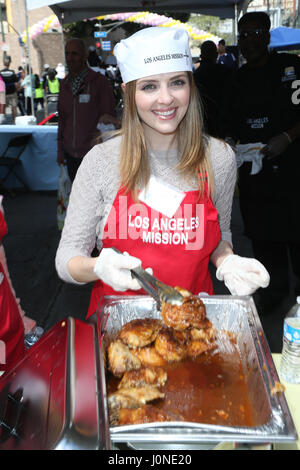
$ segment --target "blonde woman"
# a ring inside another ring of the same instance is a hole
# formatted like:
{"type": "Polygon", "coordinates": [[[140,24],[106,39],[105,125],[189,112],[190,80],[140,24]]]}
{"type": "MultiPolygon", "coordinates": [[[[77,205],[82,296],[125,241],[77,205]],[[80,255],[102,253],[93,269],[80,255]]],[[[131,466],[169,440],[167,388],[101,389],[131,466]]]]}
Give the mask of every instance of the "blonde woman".
{"type": "Polygon", "coordinates": [[[65,281],[79,284],[95,281],[87,316],[94,313],[102,295],[145,293],[131,276],[130,269],[141,265],[152,270],[154,275],[167,284],[181,286],[196,294],[200,292],[214,293],[208,267],[210,261],[216,266],[218,279],[223,280],[232,294],[250,294],[260,287],[266,287],[269,281],[268,273],[258,261],[233,255],[230,229],[231,209],[236,177],[235,153],[225,143],[203,134],[201,110],[192,74],[192,65],[187,33],[180,29],[152,27],[140,31],[117,45],[114,52],[123,78],[124,108],[122,128],[114,137],[94,147],[83,160],[73,184],[66,220],[56,258],[56,265],[59,276],[65,281]],[[96,257],[90,256],[96,244],[100,254],[96,257]],[[114,253],[113,247],[117,248],[125,254],[114,253]]]}

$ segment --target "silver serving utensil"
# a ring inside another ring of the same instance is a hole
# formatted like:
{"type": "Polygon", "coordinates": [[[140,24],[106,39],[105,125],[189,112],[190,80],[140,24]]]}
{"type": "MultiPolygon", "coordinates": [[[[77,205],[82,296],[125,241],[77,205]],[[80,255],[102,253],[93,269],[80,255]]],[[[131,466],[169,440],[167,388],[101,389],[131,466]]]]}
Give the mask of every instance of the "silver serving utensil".
{"type": "MultiPolygon", "coordinates": [[[[145,270],[140,267],[131,270],[132,276],[136,278],[143,288],[156,300],[159,311],[161,302],[165,302],[172,305],[182,305],[184,298],[178,291],[172,287],[163,283],[145,270]]],[[[115,248],[113,248],[117,253],[124,254],[115,248]]]]}

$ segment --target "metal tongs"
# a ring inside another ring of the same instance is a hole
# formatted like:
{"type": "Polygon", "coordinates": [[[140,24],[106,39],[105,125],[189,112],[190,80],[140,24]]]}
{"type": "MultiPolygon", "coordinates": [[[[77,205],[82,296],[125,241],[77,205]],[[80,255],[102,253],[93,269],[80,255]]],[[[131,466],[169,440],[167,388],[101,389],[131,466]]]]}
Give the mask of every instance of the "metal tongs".
{"type": "MultiPolygon", "coordinates": [[[[147,292],[156,300],[157,304],[157,309],[160,310],[161,308],[161,302],[165,302],[172,305],[177,305],[179,306],[183,304],[184,298],[177,290],[170,286],[163,283],[159,280],[153,276],[141,267],[136,268],[131,270],[132,276],[135,277],[144,289],[147,292]]],[[[115,248],[112,248],[118,253],[123,254],[122,252],[115,248]]]]}

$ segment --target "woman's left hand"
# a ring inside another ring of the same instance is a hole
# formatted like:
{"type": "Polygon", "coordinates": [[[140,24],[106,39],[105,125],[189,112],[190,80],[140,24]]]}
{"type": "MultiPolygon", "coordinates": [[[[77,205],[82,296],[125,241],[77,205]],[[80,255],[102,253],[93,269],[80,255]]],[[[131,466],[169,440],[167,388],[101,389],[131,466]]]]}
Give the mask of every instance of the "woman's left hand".
{"type": "Polygon", "coordinates": [[[250,295],[256,291],[260,287],[265,288],[269,285],[270,279],[269,274],[263,265],[257,260],[253,258],[247,258],[232,254],[229,254],[222,262],[218,268],[216,274],[217,279],[224,282],[226,286],[232,295],[250,295]]]}

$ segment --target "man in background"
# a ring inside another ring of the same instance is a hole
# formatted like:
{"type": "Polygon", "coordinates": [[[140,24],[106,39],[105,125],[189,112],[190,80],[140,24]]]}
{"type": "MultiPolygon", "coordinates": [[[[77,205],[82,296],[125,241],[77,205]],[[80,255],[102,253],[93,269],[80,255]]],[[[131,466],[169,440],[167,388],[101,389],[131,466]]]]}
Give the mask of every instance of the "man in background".
{"type": "Polygon", "coordinates": [[[57,94],[59,93],[60,85],[60,80],[57,76],[57,73],[55,69],[49,69],[48,74],[48,78],[46,84],[45,90],[47,94],[57,94]]]}
{"type": "Polygon", "coordinates": [[[58,106],[58,164],[66,164],[71,181],[74,180],[77,170],[83,158],[86,154],[95,144],[96,138],[100,136],[97,126],[102,121],[116,123],[115,102],[113,92],[108,81],[102,74],[95,72],[88,67],[86,63],[87,55],[85,45],[82,40],[73,38],[67,42],[65,50],[66,61],[69,72],[65,78],[61,81],[58,106]]]}
{"type": "Polygon", "coordinates": [[[300,194],[299,185],[300,163],[300,59],[294,54],[270,52],[268,47],[270,39],[270,17],[264,12],[248,12],[240,19],[238,25],[238,45],[247,63],[234,73],[226,90],[221,116],[222,137],[232,139],[237,145],[236,150],[239,157],[239,198],[246,236],[251,240],[254,255],[268,270],[271,279],[269,287],[260,292],[257,305],[260,314],[272,316],[276,309],[283,312],[288,310],[288,298],[291,293],[294,304],[296,295],[300,295],[300,223],[299,212],[300,194]],[[257,152],[251,162],[249,152],[251,148],[257,152]],[[254,171],[258,156],[260,159],[260,166],[254,171]],[[245,147],[248,154],[241,153],[245,147]]]}
{"type": "Polygon", "coordinates": [[[219,136],[218,121],[218,115],[223,96],[224,88],[231,72],[227,67],[216,63],[218,54],[216,45],[212,40],[208,40],[203,42],[200,49],[201,54],[200,59],[200,64],[194,73],[194,77],[196,85],[199,91],[204,113],[204,123],[206,132],[210,135],[217,137],[219,136]]]}
{"type": "Polygon", "coordinates": [[[218,52],[217,63],[221,65],[225,65],[229,69],[233,70],[237,69],[237,62],[235,57],[234,54],[226,51],[226,44],[224,39],[221,39],[218,43],[218,52]]]}
{"type": "Polygon", "coordinates": [[[11,107],[12,109],[13,121],[15,121],[17,115],[18,97],[17,92],[19,88],[18,80],[17,76],[14,71],[9,68],[11,63],[11,57],[5,57],[3,61],[4,68],[0,72],[2,78],[5,83],[6,93],[6,107],[11,107]]]}
{"type": "Polygon", "coordinates": [[[50,68],[49,64],[45,63],[43,67],[43,71],[41,77],[43,83],[43,87],[45,91],[46,89],[46,85],[48,77],[48,73],[50,68]]]}

